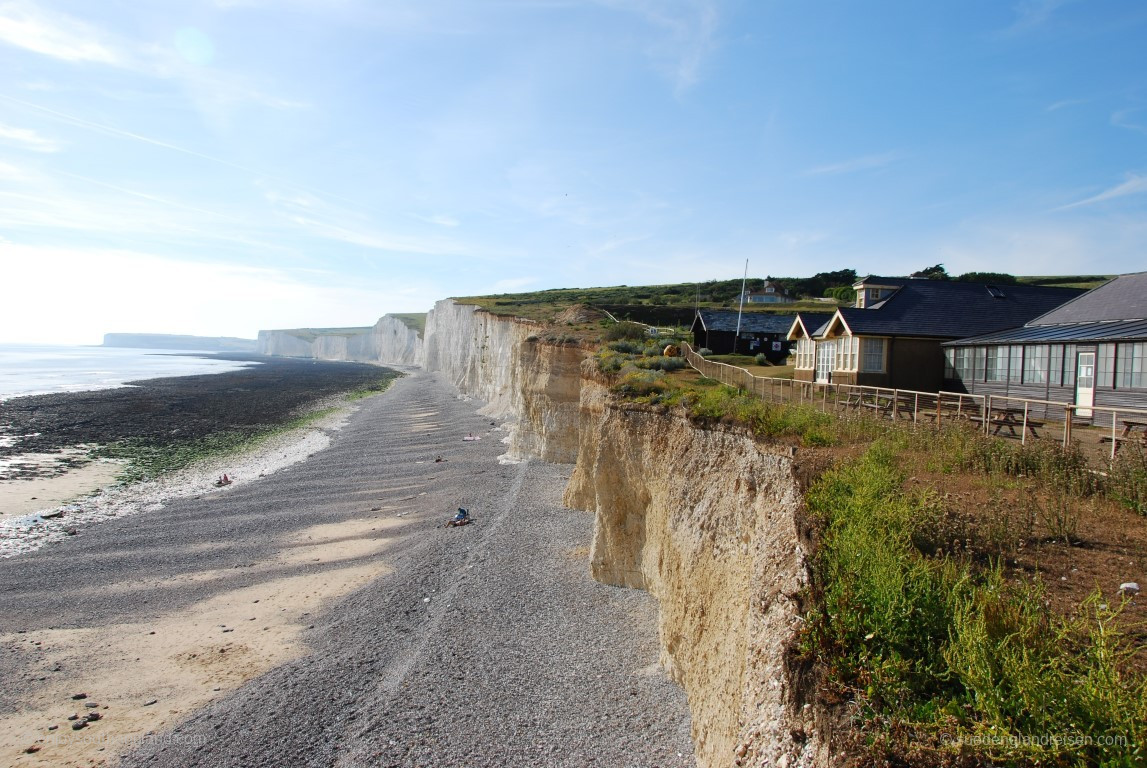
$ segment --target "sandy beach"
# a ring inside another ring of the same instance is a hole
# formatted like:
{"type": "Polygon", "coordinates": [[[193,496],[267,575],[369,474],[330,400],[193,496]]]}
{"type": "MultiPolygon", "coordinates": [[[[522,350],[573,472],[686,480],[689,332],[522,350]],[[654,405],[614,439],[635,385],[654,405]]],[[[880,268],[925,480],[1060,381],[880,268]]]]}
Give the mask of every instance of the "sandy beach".
{"type": "Polygon", "coordinates": [[[688,712],[682,691],[659,670],[654,605],[647,594],[593,583],[585,563],[591,516],[560,508],[560,495],[569,466],[498,462],[503,432],[434,376],[416,374],[400,380],[385,394],[364,400],[342,428],[325,430],[329,443],[304,461],[220,490],[170,500],[150,511],[93,525],[48,547],[0,563],[0,711],[13,713],[0,719],[0,762],[13,765],[307,766],[406,765],[692,765],[688,712]],[[456,506],[469,506],[476,522],[460,530],[442,527],[456,506]]]}

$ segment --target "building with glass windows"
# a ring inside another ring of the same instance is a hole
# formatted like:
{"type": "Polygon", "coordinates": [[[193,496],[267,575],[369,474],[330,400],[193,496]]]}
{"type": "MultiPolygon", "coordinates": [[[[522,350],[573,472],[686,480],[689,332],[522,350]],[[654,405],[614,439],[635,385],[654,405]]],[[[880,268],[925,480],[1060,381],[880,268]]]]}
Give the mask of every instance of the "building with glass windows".
{"type": "Polygon", "coordinates": [[[800,313],[790,327],[787,339],[795,343],[796,365],[794,377],[798,380],[887,387],[934,392],[946,387],[943,343],[1018,327],[1082,295],[1081,289],[1023,285],[996,285],[958,281],[867,276],[853,285],[858,295],[854,306],[839,308],[827,322],[807,319],[800,313]]]}
{"type": "MultiPolygon", "coordinates": [[[[945,389],[1069,403],[1082,407],[1079,417],[1091,418],[1088,406],[1147,408],[1147,375],[1144,358],[1147,354],[1147,271],[1120,276],[1020,326],[945,343],[945,389]]],[[[1100,424],[1104,418],[1096,411],[1095,423],[1100,424]]]]}

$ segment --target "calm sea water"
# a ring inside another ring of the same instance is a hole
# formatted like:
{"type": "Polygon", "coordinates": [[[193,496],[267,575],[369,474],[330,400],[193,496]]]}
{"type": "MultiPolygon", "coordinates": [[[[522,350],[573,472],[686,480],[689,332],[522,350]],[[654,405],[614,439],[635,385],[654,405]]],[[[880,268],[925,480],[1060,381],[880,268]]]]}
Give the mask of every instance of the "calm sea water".
{"type": "Polygon", "coordinates": [[[64,346],[0,344],[0,400],[25,395],[57,393],[116,388],[132,380],[227,372],[259,364],[189,356],[186,350],[174,351],[86,346],[64,346]]]}

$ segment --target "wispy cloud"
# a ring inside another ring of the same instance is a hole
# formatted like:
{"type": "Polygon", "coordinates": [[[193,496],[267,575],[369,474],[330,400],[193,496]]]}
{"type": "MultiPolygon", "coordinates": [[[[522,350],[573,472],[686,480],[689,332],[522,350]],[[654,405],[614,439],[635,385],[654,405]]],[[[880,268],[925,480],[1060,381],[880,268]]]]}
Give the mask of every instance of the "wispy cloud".
{"type": "Polygon", "coordinates": [[[1091,205],[1131,195],[1147,192],[1147,175],[1133,174],[1127,174],[1127,180],[1098,194],[1057,208],[1054,210],[1064,210],[1091,205]]]}
{"type": "Polygon", "coordinates": [[[457,219],[451,216],[443,214],[436,214],[430,216],[414,215],[415,219],[431,224],[442,227],[453,228],[460,226],[461,222],[457,219]]]}
{"type": "Polygon", "coordinates": [[[25,169],[0,160],[0,179],[8,181],[22,182],[33,180],[34,174],[25,169]]]}
{"type": "Polygon", "coordinates": [[[22,148],[38,152],[51,153],[60,151],[62,145],[54,140],[42,136],[35,131],[30,129],[18,128],[0,123],[0,141],[18,146],[22,148]]]}
{"type": "Polygon", "coordinates": [[[664,67],[674,84],[675,91],[679,93],[687,91],[699,81],[704,61],[716,47],[716,35],[720,19],[717,0],[596,0],[592,0],[597,4],[614,10],[636,14],[665,34],[662,39],[647,46],[646,53],[664,67]]]}
{"type": "Polygon", "coordinates": [[[900,158],[899,152],[892,152],[862,156],[841,162],[814,167],[804,171],[805,175],[836,175],[876,169],[886,166],[900,158]]]}
{"type": "Polygon", "coordinates": [[[1015,20],[1003,33],[1008,34],[1015,34],[1045,25],[1059,9],[1078,1],[1076,0],[1023,0],[1015,6],[1015,20]]]}
{"type": "Polygon", "coordinates": [[[1110,121],[1113,126],[1142,133],[1147,133],[1147,123],[1141,122],[1137,122],[1134,118],[1137,114],[1143,112],[1145,108],[1139,107],[1137,108],[1129,108],[1116,111],[1111,116],[1110,121]]]}
{"type": "Polygon", "coordinates": [[[1089,103],[1090,99],[1064,99],[1050,104],[1044,108],[1044,112],[1049,113],[1072,107],[1089,103]]]}
{"type": "Polygon", "coordinates": [[[36,5],[22,2],[5,2],[0,5],[0,40],[15,46],[58,59],[74,62],[94,62],[108,64],[122,64],[123,55],[107,42],[102,42],[100,33],[88,24],[65,14],[47,11],[36,5]]]}

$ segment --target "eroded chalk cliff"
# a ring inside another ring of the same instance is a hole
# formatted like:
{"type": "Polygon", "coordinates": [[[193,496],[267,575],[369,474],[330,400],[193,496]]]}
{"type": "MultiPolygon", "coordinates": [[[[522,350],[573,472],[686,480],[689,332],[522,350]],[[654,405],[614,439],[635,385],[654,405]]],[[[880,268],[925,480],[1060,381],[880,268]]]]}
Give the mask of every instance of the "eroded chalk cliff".
{"type": "Polygon", "coordinates": [[[509,457],[516,459],[534,459],[571,464],[577,458],[581,378],[580,365],[587,353],[578,345],[549,343],[537,337],[543,326],[526,320],[496,316],[472,306],[443,299],[427,316],[424,337],[422,364],[427,370],[440,372],[464,394],[486,401],[481,413],[507,420],[509,457]]]}
{"type": "Polygon", "coordinates": [[[369,362],[387,365],[416,365],[420,362],[422,341],[417,330],[401,320],[390,315],[384,315],[373,327],[340,329],[288,329],[259,331],[257,349],[259,354],[343,361],[369,362]]]}
{"type": "Polygon", "coordinates": [[[698,757],[704,766],[830,766],[828,748],[817,726],[815,709],[803,706],[788,657],[801,623],[798,596],[807,579],[806,551],[798,527],[802,497],[788,449],[768,450],[743,433],[724,428],[699,428],[680,415],[614,402],[588,366],[583,384],[579,458],[565,495],[566,505],[596,514],[590,566],[594,577],[606,583],[646,589],[659,601],[662,663],[688,693],[698,757]]]}

